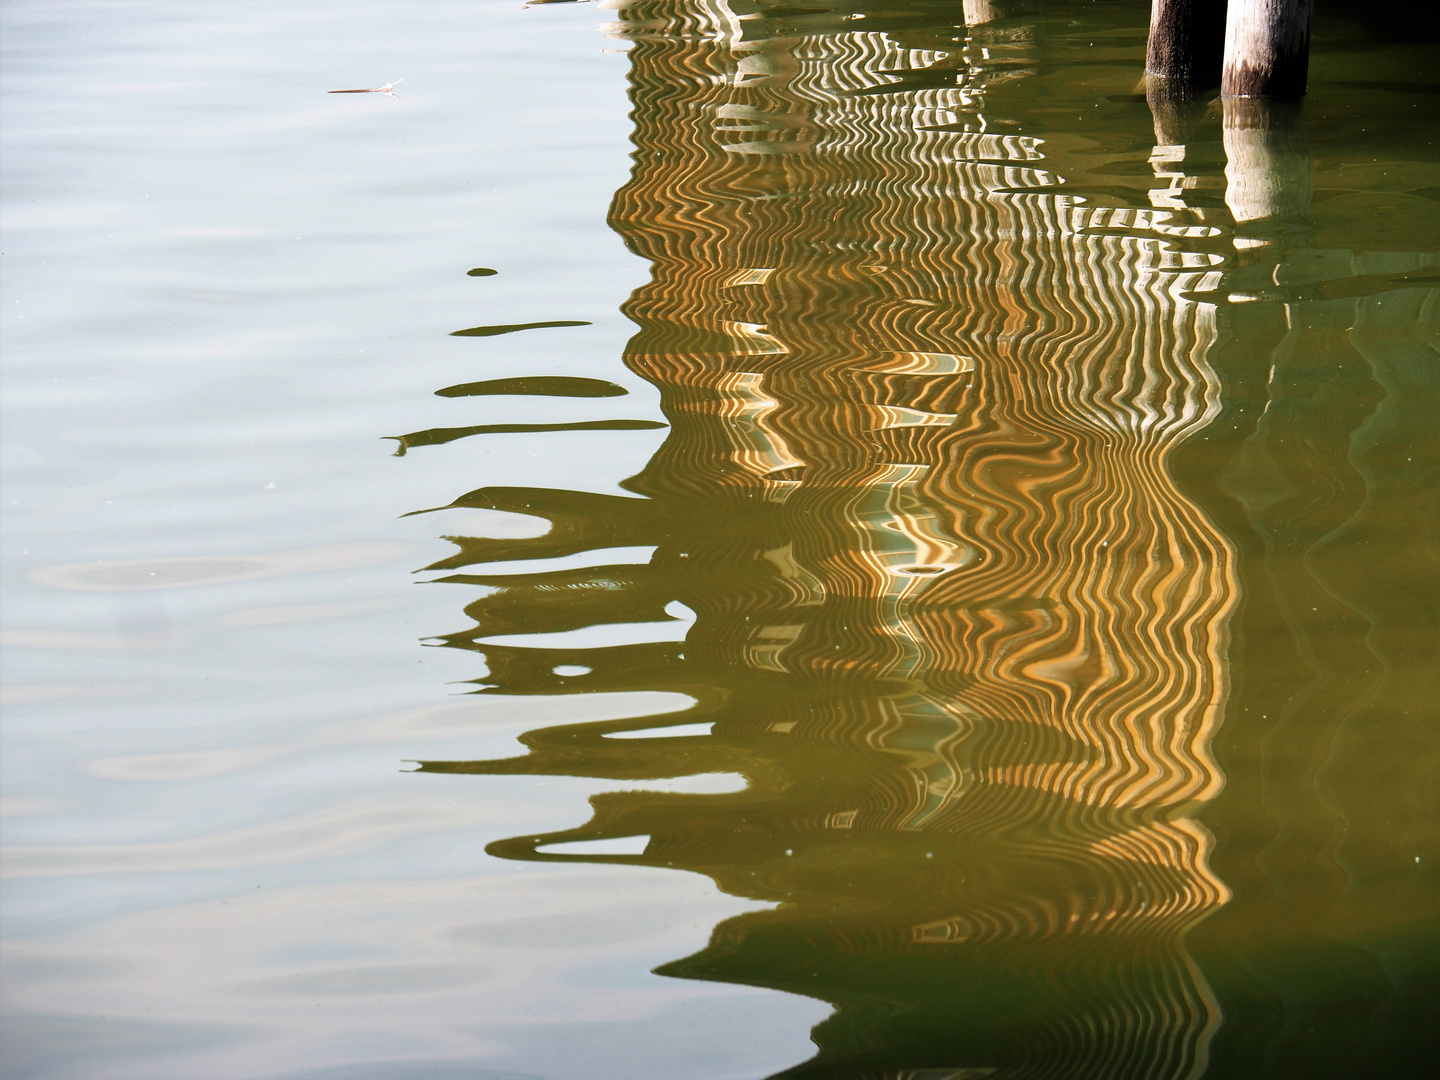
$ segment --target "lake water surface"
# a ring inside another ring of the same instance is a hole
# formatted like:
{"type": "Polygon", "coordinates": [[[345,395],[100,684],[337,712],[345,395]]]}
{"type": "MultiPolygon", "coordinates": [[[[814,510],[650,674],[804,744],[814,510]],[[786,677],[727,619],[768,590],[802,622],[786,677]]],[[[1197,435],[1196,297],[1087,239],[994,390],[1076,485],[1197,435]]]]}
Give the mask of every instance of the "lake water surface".
{"type": "Polygon", "coordinates": [[[610,0],[597,4],[9,1],[4,15],[4,848],[1,1076],[66,1080],[620,1080],[1403,1077],[1429,1073],[1440,1002],[1440,50],[1424,35],[1321,7],[1304,109],[1145,96],[1145,2],[610,0]]]}

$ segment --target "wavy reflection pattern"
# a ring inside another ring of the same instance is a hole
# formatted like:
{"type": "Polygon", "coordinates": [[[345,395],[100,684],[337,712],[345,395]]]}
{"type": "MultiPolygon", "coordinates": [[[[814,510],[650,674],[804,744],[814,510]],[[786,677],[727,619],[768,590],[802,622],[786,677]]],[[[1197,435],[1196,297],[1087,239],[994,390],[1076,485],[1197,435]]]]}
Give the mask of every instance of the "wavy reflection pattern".
{"type": "Polygon", "coordinates": [[[1197,813],[1223,785],[1209,746],[1225,703],[1227,626],[1237,595],[1232,547],[1171,479],[1170,455],[1219,413],[1214,307],[1186,297],[1218,287],[1217,257],[1185,242],[1216,231],[1181,206],[1144,210],[1093,207],[1067,194],[1039,139],[986,129],[985,91],[1036,70],[1027,27],[972,29],[917,19],[885,30],[806,8],[734,11],[716,2],[641,0],[623,7],[614,32],[630,40],[635,170],[612,204],[611,224],[654,270],[624,310],[638,324],[625,363],[659,388],[672,433],[624,498],[555,490],[480,488],[453,504],[540,515],[553,529],[537,540],[458,538],[443,579],[489,590],[466,610],[476,625],[443,641],[485,655],[485,694],[684,691],[697,705],[667,716],[550,728],[525,735],[529,755],[506,761],[424,763],[429,771],[565,774],[638,780],[738,771],[750,781],[743,793],[623,792],[595,796],[593,820],[573,830],[492,845],[502,857],[616,861],[699,870],[727,891],[778,905],[722,923],[708,948],[661,971],[772,987],[831,1000],[838,1011],[815,1031],[818,1057],[784,1075],[899,1077],[906,1068],[950,1069],[943,1076],[1188,1077],[1202,1074],[1219,1009],[1184,944],[1187,932],[1228,899],[1197,813]],[[696,615],[685,640],[582,648],[487,639],[673,618],[677,600],[696,615]],[[509,574],[497,563],[653,545],[651,562],[509,574]],[[648,836],[642,855],[562,854],[549,845],[648,836]]]}

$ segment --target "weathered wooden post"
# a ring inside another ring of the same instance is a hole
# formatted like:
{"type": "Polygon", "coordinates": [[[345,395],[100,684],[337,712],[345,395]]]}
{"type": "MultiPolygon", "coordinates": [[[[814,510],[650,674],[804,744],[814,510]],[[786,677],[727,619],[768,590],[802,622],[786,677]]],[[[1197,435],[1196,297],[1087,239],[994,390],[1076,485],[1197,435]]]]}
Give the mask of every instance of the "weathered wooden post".
{"type": "Polygon", "coordinates": [[[1042,5],[1035,0],[963,0],[963,13],[967,27],[972,27],[1025,14],[1029,14],[1042,5]]]}
{"type": "Polygon", "coordinates": [[[1309,41],[1313,0],[1229,0],[1225,34],[1222,94],[1227,97],[1297,98],[1306,93],[1309,41]]]}
{"type": "Polygon", "coordinates": [[[1003,17],[994,0],[963,0],[963,8],[964,18],[967,26],[983,25],[1003,17]]]}
{"type": "Polygon", "coordinates": [[[1226,13],[1224,0],[1152,0],[1152,11],[1146,63],[1146,74],[1184,86],[1213,86],[1219,81],[1225,35],[1226,13]]]}

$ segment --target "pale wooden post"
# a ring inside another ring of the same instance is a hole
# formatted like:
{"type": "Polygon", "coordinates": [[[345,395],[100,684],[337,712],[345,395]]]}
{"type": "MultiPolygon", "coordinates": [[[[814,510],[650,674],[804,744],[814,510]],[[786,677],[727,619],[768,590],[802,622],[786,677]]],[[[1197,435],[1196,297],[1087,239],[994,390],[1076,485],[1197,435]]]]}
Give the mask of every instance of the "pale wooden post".
{"type": "Polygon", "coordinates": [[[1163,79],[1194,86],[1214,86],[1220,78],[1226,19],[1225,0],[1152,0],[1152,11],[1147,53],[1146,70],[1148,74],[1163,79]]]}
{"type": "Polygon", "coordinates": [[[1032,13],[1040,5],[1034,0],[963,0],[963,13],[967,27],[974,27],[999,20],[1032,13]]]}
{"type": "Polygon", "coordinates": [[[1295,98],[1303,95],[1306,89],[1310,30],[1313,0],[1229,0],[1225,37],[1222,94],[1227,97],[1295,98]]]}
{"type": "Polygon", "coordinates": [[[994,0],[963,0],[963,8],[964,18],[967,26],[976,26],[991,22],[1003,17],[1003,13],[997,6],[994,0]]]}

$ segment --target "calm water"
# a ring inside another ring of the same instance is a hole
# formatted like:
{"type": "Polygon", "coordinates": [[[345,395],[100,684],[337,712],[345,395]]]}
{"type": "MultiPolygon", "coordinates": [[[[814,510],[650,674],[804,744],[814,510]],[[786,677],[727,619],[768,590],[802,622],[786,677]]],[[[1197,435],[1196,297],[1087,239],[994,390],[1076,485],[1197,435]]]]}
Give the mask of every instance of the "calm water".
{"type": "Polygon", "coordinates": [[[4,1036],[3,1077],[430,1080],[1156,1078],[1422,1076],[1440,1027],[1436,772],[1440,761],[1440,49],[1395,25],[1320,12],[1304,110],[1145,98],[1145,2],[1000,4],[891,0],[842,6],[679,0],[532,5],[490,2],[177,4],[35,1],[0,6],[4,21],[4,1036]],[[394,93],[326,96],[403,78],[394,93]]]}

